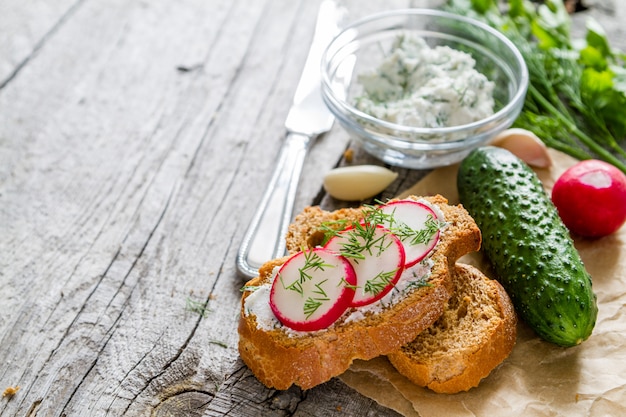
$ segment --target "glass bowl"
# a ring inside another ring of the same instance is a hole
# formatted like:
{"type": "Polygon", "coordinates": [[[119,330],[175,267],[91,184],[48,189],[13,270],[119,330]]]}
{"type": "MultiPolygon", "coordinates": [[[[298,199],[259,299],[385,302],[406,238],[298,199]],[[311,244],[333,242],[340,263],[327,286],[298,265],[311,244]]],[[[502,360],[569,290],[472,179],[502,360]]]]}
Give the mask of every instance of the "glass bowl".
{"type": "Polygon", "coordinates": [[[452,164],[461,160],[474,148],[487,143],[497,134],[511,125],[519,114],[523,105],[528,85],[528,71],[522,56],[515,46],[501,33],[487,25],[469,18],[434,9],[402,9],[373,15],[348,26],[335,37],[326,50],[322,59],[322,95],[326,104],[339,122],[356,140],[360,141],[366,151],[390,165],[415,169],[428,169],[452,164]],[[408,35],[422,38],[431,48],[442,45],[468,53],[475,61],[475,69],[495,84],[493,92],[494,101],[493,114],[482,119],[465,124],[446,127],[417,127],[399,124],[377,118],[354,107],[356,99],[363,95],[363,88],[358,79],[359,75],[377,69],[390,52],[393,43],[398,37],[408,35]]]}

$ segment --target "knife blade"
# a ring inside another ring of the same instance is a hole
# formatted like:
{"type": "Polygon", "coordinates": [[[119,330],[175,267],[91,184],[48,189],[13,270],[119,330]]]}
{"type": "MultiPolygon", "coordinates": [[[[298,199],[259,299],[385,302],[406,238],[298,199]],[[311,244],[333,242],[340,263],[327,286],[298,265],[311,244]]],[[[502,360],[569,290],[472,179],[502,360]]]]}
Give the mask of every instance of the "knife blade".
{"type": "Polygon", "coordinates": [[[306,155],[314,138],[331,129],[335,118],[323,102],[320,85],[320,69],[323,52],[340,28],[340,23],[344,16],[346,10],[340,7],[332,0],[324,0],[321,4],[317,17],[315,31],[308,55],[285,122],[287,133],[271,178],[255,214],[245,234],[238,253],[236,262],[239,273],[248,277],[255,277],[260,266],[267,261],[285,255],[285,235],[292,216],[297,187],[306,155]]]}

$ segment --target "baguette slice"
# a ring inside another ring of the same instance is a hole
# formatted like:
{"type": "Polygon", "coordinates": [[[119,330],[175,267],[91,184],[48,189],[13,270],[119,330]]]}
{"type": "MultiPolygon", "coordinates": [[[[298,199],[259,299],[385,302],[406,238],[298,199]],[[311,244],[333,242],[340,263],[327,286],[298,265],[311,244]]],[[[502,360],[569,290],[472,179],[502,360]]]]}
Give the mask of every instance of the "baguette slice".
{"type": "Polygon", "coordinates": [[[471,266],[458,263],[452,279],[456,288],[443,314],[430,328],[418,335],[416,339],[388,356],[389,360],[398,371],[419,386],[427,387],[438,393],[455,393],[468,390],[474,387],[505,359],[510,353],[515,343],[517,318],[508,295],[498,282],[490,279],[477,269],[471,266]]]}
{"type": "MultiPolygon", "coordinates": [[[[480,231],[473,220],[462,206],[449,206],[445,198],[437,196],[425,199],[440,210],[448,226],[441,233],[439,242],[430,257],[434,264],[427,286],[416,287],[392,307],[384,308],[377,312],[366,312],[361,319],[346,321],[345,315],[329,328],[314,332],[293,332],[280,325],[269,329],[258,324],[257,317],[246,309],[246,300],[253,292],[245,290],[242,296],[241,311],[239,326],[239,352],[242,359],[264,385],[278,389],[286,389],[295,384],[304,389],[309,389],[344,372],[355,359],[369,359],[396,351],[434,323],[442,313],[453,290],[451,270],[460,256],[479,249],[481,240],[480,231]]],[[[361,215],[361,209],[343,209],[333,212],[324,211],[317,207],[309,207],[297,217],[288,232],[288,247],[291,252],[297,252],[305,246],[312,247],[320,244],[322,235],[318,228],[323,222],[341,219],[358,220],[361,215]]],[[[252,288],[271,281],[275,267],[282,265],[288,257],[271,260],[260,268],[259,277],[250,280],[244,288],[252,288]]]]}

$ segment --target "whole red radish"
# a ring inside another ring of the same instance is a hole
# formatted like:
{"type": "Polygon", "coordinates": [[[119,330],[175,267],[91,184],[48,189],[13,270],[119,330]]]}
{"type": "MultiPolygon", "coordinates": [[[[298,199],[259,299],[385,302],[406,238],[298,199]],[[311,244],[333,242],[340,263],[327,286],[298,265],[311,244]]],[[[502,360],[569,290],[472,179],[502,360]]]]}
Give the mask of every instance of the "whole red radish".
{"type": "Polygon", "coordinates": [[[552,200],[557,209],[562,220],[571,232],[586,237],[597,238],[611,234],[618,230],[626,221],[626,175],[614,166],[603,161],[591,159],[582,161],[566,170],[557,180],[552,191],[552,200]]]}

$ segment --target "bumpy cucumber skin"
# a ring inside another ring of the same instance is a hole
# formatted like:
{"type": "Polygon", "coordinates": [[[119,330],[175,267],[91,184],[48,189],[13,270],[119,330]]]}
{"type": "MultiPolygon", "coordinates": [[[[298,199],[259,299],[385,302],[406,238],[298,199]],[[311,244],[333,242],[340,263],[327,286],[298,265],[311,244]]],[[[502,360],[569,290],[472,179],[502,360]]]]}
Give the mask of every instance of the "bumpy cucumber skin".
{"type": "Polygon", "coordinates": [[[556,209],[546,194],[536,174],[522,161],[505,149],[489,146],[474,149],[461,163],[457,180],[460,201],[472,216],[483,233],[482,247],[500,281],[507,291],[520,317],[543,339],[564,347],[577,345],[589,337],[595,324],[598,310],[590,276],[586,270],[567,229],[561,220],[556,209]]]}

